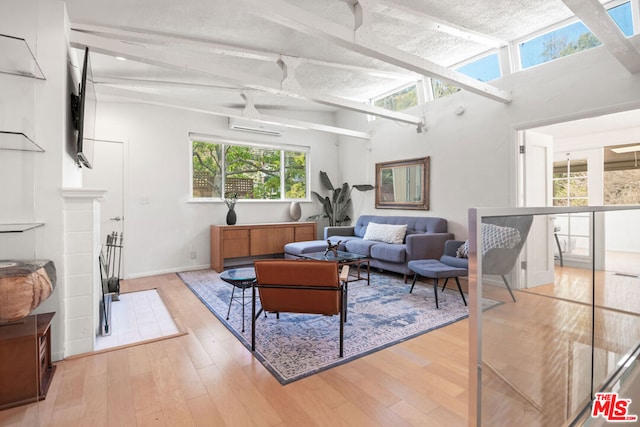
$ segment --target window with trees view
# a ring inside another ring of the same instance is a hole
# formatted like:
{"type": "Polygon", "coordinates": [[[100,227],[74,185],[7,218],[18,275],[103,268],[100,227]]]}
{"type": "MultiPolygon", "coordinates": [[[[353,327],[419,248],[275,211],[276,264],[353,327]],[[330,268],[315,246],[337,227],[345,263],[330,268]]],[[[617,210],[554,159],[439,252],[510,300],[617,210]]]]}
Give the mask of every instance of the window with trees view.
{"type": "MultiPolygon", "coordinates": [[[[497,53],[494,53],[468,63],[455,69],[457,71],[482,82],[487,82],[501,77],[501,72],[499,62],[499,58],[497,53]]],[[[432,88],[434,100],[460,91],[460,88],[440,81],[436,79],[432,79],[432,88]]]]}
{"type": "Polygon", "coordinates": [[[553,186],[553,206],[588,206],[588,171],[585,161],[572,161],[554,163],[553,186]]]}
{"type": "Polygon", "coordinates": [[[303,149],[299,150],[290,150],[272,147],[245,145],[192,140],[192,197],[196,199],[211,199],[222,198],[230,194],[236,194],[238,199],[270,200],[307,199],[307,163],[308,151],[303,149]]]}
{"type": "MultiPolygon", "coordinates": [[[[521,67],[524,69],[595,47],[601,44],[600,40],[592,34],[582,22],[577,22],[544,34],[519,44],[521,67]]],[[[633,35],[633,27],[631,13],[631,4],[627,2],[608,10],[609,14],[620,29],[627,36],[633,35]]]]}
{"type": "MultiPolygon", "coordinates": [[[[589,202],[588,173],[588,165],[585,159],[578,159],[554,163],[553,182],[553,205],[566,207],[573,206],[588,206],[589,202]]],[[[575,256],[588,256],[590,252],[589,241],[589,213],[572,213],[570,214],[560,214],[556,216],[555,223],[556,228],[555,233],[564,254],[575,256]]]]}
{"type": "Polygon", "coordinates": [[[374,100],[373,104],[378,107],[381,107],[393,111],[401,111],[414,106],[418,105],[418,99],[417,86],[414,84],[403,88],[388,95],[374,100]]]}
{"type": "Polygon", "coordinates": [[[447,83],[442,82],[436,79],[431,79],[431,83],[434,100],[460,91],[460,88],[447,83]]]}
{"type": "Polygon", "coordinates": [[[605,164],[604,179],[604,205],[617,205],[640,204],[640,169],[608,170],[605,164]]]}

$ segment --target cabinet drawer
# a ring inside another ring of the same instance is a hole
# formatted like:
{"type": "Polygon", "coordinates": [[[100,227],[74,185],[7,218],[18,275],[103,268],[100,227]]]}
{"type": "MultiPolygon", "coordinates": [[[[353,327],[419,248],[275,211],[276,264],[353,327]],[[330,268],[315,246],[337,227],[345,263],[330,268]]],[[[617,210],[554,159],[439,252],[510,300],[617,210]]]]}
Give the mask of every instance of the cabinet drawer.
{"type": "Polygon", "coordinates": [[[224,230],[223,233],[223,238],[224,240],[233,239],[248,239],[249,237],[249,230],[247,229],[242,229],[238,230],[224,230]]]}

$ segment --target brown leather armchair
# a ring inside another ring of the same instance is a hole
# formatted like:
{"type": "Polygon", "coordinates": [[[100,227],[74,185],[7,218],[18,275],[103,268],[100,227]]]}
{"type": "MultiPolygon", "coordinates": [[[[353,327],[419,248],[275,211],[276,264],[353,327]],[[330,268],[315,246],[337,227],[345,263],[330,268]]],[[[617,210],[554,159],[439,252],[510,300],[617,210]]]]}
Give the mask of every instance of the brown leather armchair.
{"type": "Polygon", "coordinates": [[[279,319],[279,313],[299,313],[329,315],[340,315],[339,357],[343,357],[344,324],[346,313],[346,284],[349,272],[349,266],[343,266],[342,271],[338,275],[338,266],[337,262],[309,260],[256,260],[254,264],[256,275],[256,281],[252,290],[252,352],[255,348],[256,322],[263,311],[276,313],[279,319]],[[260,309],[256,314],[256,288],[259,294],[261,305],[260,309]]]}

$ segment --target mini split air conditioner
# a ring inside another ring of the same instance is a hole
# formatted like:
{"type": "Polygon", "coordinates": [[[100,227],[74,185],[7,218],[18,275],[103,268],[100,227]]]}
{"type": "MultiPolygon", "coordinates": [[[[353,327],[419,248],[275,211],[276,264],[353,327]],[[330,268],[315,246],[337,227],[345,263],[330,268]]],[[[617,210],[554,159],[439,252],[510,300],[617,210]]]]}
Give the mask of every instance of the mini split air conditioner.
{"type": "Polygon", "coordinates": [[[233,130],[237,130],[273,136],[281,136],[284,132],[284,128],[271,124],[263,123],[249,120],[233,118],[229,118],[229,128],[233,130]]]}

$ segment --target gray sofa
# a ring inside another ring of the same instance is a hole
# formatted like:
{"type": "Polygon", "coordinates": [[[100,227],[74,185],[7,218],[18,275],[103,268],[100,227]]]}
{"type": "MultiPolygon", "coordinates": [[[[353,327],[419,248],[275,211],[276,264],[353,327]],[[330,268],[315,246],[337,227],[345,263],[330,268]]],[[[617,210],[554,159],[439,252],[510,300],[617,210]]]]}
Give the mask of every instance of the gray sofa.
{"type": "Polygon", "coordinates": [[[453,239],[454,235],[447,231],[447,219],[434,217],[391,216],[361,215],[353,226],[325,227],[324,232],[325,241],[330,240],[334,243],[342,241],[340,249],[359,254],[366,255],[370,258],[370,264],[372,268],[378,268],[403,274],[406,282],[406,276],[414,273],[407,268],[408,261],[422,259],[439,259],[443,254],[445,241],[453,239]],[[367,227],[370,222],[381,224],[407,225],[407,230],[405,238],[402,244],[393,244],[372,240],[363,240],[367,227]]]}

